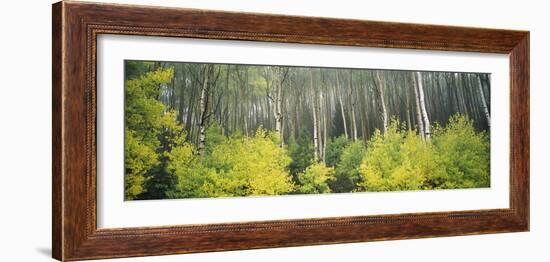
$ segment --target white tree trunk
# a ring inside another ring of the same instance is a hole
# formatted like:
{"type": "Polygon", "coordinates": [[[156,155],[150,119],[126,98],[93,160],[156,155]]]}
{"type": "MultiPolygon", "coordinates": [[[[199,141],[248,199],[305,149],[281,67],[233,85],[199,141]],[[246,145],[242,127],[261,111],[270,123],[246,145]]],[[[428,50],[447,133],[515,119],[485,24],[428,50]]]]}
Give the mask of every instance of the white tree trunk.
{"type": "Polygon", "coordinates": [[[207,106],[207,97],[208,93],[207,93],[209,77],[209,69],[207,66],[204,70],[204,74],[203,85],[201,90],[200,103],[200,111],[199,136],[199,154],[202,155],[204,154],[206,137],[205,137],[207,106]]]}
{"type": "MultiPolygon", "coordinates": [[[[344,128],[345,133],[345,137],[348,138],[348,133],[346,119],[344,108],[344,105],[342,100],[342,96],[340,95],[338,95],[338,97],[340,105],[341,112],[344,128]]],[[[340,89],[339,74],[337,70],[336,75],[336,82],[338,93],[339,94],[340,94],[341,90],[340,89]]]]}
{"type": "Polygon", "coordinates": [[[424,121],[424,131],[425,137],[426,139],[430,139],[430,123],[427,112],[425,104],[424,92],[423,88],[423,84],[421,72],[416,72],[418,89],[419,98],[420,106],[422,114],[422,117],[424,121]]]}
{"type": "Polygon", "coordinates": [[[328,133],[327,130],[327,114],[326,110],[327,104],[326,97],[323,106],[324,104],[324,109],[323,126],[324,131],[323,146],[322,155],[323,163],[327,162],[326,161],[326,149],[328,133]]]}
{"type": "Polygon", "coordinates": [[[353,141],[356,141],[357,139],[357,127],[356,122],[355,111],[354,109],[355,105],[352,101],[351,113],[352,117],[352,137],[353,141]]]}
{"type": "Polygon", "coordinates": [[[418,126],[418,131],[423,140],[425,140],[424,123],[423,125],[422,112],[420,106],[420,99],[418,90],[416,82],[416,78],[414,74],[412,76],[414,82],[415,82],[413,86],[414,90],[415,97],[415,101],[416,107],[415,105],[416,111],[417,120],[418,126]]]}
{"type": "Polygon", "coordinates": [[[280,138],[280,142],[279,146],[282,147],[284,146],[284,131],[285,127],[284,122],[281,122],[281,128],[279,134],[280,138]]]}
{"type": "Polygon", "coordinates": [[[324,123],[324,113],[322,109],[323,109],[323,96],[322,92],[319,92],[319,100],[318,107],[319,117],[318,115],[319,122],[318,127],[319,125],[319,136],[318,134],[319,142],[319,153],[321,161],[324,162],[325,160],[324,153],[325,143],[326,141],[322,138],[327,136],[326,135],[326,123],[324,123]]]}
{"type": "Polygon", "coordinates": [[[283,114],[282,110],[283,106],[282,95],[283,75],[282,69],[278,68],[280,69],[275,69],[274,75],[273,85],[275,89],[274,92],[274,103],[275,111],[274,109],[275,125],[275,129],[279,136],[281,140],[281,146],[285,145],[284,144],[283,135],[283,114]]]}
{"type": "Polygon", "coordinates": [[[383,132],[386,133],[388,125],[388,115],[385,100],[384,89],[385,91],[385,78],[382,71],[378,70],[377,72],[376,70],[376,75],[378,82],[378,89],[381,102],[382,109],[383,125],[383,132]]]}
{"type": "Polygon", "coordinates": [[[339,96],[339,101],[340,105],[341,113],[342,118],[344,127],[345,137],[348,138],[348,133],[346,120],[344,108],[343,102],[341,96],[339,96]]]}
{"type": "Polygon", "coordinates": [[[319,149],[318,136],[317,115],[315,102],[316,98],[314,89],[313,88],[313,78],[312,69],[309,69],[310,73],[310,87],[312,94],[312,102],[313,122],[313,130],[314,150],[314,161],[317,162],[319,157],[318,156],[319,149]]]}
{"type": "Polygon", "coordinates": [[[353,81],[352,74],[351,70],[350,72],[350,93],[351,107],[352,127],[352,137],[353,141],[356,141],[357,139],[357,128],[355,112],[355,97],[354,97],[352,81],[353,81]]]}
{"type": "Polygon", "coordinates": [[[479,90],[481,97],[483,110],[487,120],[488,125],[490,128],[490,123],[491,123],[490,119],[490,115],[485,97],[483,90],[482,82],[481,80],[481,76],[478,76],[479,90]]]}

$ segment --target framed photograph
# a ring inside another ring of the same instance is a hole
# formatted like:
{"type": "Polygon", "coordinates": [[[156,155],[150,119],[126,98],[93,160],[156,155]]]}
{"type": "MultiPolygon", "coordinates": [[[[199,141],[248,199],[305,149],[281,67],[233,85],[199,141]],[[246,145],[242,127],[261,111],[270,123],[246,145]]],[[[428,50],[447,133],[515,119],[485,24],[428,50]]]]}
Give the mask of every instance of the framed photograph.
{"type": "Polygon", "coordinates": [[[523,31],[273,15],[64,1],[53,5],[53,257],[61,261],[338,243],[525,231],[529,231],[529,32],[523,31]]]}

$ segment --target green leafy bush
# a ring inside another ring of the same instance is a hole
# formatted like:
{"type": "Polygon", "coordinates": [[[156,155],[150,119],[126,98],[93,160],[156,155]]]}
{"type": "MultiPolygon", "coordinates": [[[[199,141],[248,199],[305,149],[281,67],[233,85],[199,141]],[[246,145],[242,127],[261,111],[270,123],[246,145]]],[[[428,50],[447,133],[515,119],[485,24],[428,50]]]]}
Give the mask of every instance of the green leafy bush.
{"type": "Polygon", "coordinates": [[[307,169],[302,173],[298,174],[299,187],[297,189],[297,193],[309,194],[318,193],[330,193],[331,191],[329,187],[327,182],[334,179],[333,174],[334,169],[325,165],[321,163],[316,163],[306,168],[307,169]]]}
{"type": "Polygon", "coordinates": [[[326,157],[325,161],[327,165],[327,166],[334,167],[339,163],[343,152],[345,147],[350,144],[350,140],[346,137],[342,135],[336,138],[331,138],[327,144],[326,149],[326,157]]]}
{"type": "Polygon", "coordinates": [[[340,193],[345,192],[351,192],[357,188],[357,184],[361,181],[362,177],[361,177],[359,169],[362,159],[365,154],[366,150],[364,143],[360,140],[358,140],[345,146],[342,151],[339,162],[336,166],[335,173],[335,179],[330,182],[330,184],[332,191],[340,193]]]}
{"type": "Polygon", "coordinates": [[[412,131],[408,131],[399,127],[399,122],[395,120],[390,123],[384,135],[378,129],[367,145],[367,151],[362,161],[360,168],[360,172],[363,178],[363,182],[359,185],[362,191],[384,191],[407,190],[416,190],[423,189],[423,185],[429,173],[435,170],[436,166],[433,160],[433,152],[430,142],[424,143],[419,135],[412,131]]]}
{"type": "Polygon", "coordinates": [[[292,137],[290,139],[288,145],[288,151],[289,155],[292,159],[289,167],[290,174],[295,178],[300,173],[304,172],[306,168],[314,163],[314,150],[313,142],[310,135],[307,131],[303,130],[300,135],[296,140],[292,137]]]}
{"type": "Polygon", "coordinates": [[[488,187],[490,183],[489,166],[489,141],[485,132],[476,132],[471,121],[463,116],[457,115],[451,117],[446,127],[435,126],[432,138],[425,141],[413,130],[408,131],[399,127],[399,123],[393,120],[386,133],[382,135],[378,129],[367,145],[367,151],[362,161],[360,170],[363,181],[360,185],[359,191],[384,191],[434,189],[447,189],[488,187]]]}
{"type": "MultiPolygon", "coordinates": [[[[261,195],[276,195],[288,193],[294,190],[294,186],[288,173],[287,168],[291,160],[284,149],[279,146],[277,134],[259,128],[253,137],[231,137],[218,140],[216,146],[212,146],[211,153],[204,156],[194,155],[192,146],[178,147],[168,154],[169,161],[168,170],[177,176],[178,180],[176,188],[169,196],[176,198],[189,197],[219,197],[261,195]]],[[[210,139],[215,132],[211,132],[209,136],[210,139]]]]}
{"type": "Polygon", "coordinates": [[[185,134],[182,127],[175,122],[175,112],[167,111],[164,105],[156,99],[159,86],[167,83],[172,79],[173,69],[169,68],[146,73],[138,78],[134,78],[125,82],[126,101],[125,112],[126,117],[125,122],[125,200],[137,199],[144,194],[156,194],[155,190],[148,191],[148,185],[155,185],[159,183],[148,183],[154,176],[163,175],[161,171],[162,157],[158,152],[161,147],[170,147],[183,142],[180,134],[185,134]]]}
{"type": "Polygon", "coordinates": [[[428,175],[427,187],[432,188],[450,189],[451,188],[465,188],[490,187],[490,145],[488,135],[484,132],[477,133],[474,128],[473,122],[464,116],[454,115],[450,119],[445,127],[436,126],[432,141],[434,148],[434,158],[437,163],[438,169],[428,175]]]}
{"type": "Polygon", "coordinates": [[[227,190],[234,195],[271,195],[284,194],[292,191],[294,186],[288,173],[287,168],[291,161],[285,149],[279,146],[278,134],[259,128],[253,137],[247,137],[239,139],[229,139],[215,148],[212,153],[210,161],[218,172],[221,173],[222,178],[230,180],[227,186],[227,190]]]}

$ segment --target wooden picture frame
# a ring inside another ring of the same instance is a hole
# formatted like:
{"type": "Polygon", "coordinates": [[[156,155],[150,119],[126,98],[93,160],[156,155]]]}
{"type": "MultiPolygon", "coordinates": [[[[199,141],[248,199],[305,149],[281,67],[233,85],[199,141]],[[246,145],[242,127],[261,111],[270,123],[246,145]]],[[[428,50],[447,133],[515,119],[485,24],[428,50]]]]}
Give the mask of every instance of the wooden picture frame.
{"type": "Polygon", "coordinates": [[[197,10],[189,9],[105,4],[65,1],[53,5],[53,38],[52,55],[53,69],[52,92],[53,202],[52,241],[54,258],[61,261],[246,249],[432,237],[529,231],[529,32],[504,30],[336,19],[197,10]],[[98,34],[108,34],[179,37],[354,46],[476,52],[509,54],[510,61],[510,208],[470,211],[421,213],[253,222],[114,229],[98,229],[96,223],[96,42],[98,34]]]}

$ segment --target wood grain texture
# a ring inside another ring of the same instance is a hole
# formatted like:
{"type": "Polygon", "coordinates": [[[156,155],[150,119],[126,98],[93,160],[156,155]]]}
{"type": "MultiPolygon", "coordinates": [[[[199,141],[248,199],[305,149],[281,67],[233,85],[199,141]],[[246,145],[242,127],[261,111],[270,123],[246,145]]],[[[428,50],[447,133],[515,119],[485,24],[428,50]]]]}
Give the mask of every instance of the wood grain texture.
{"type": "Polygon", "coordinates": [[[63,37],[61,31],[62,26],[61,5],[54,5],[52,9],[52,64],[52,157],[52,193],[52,256],[57,258],[61,257],[62,251],[62,242],[63,237],[62,228],[63,221],[62,206],[63,201],[62,178],[62,153],[61,146],[62,136],[61,115],[62,97],[61,93],[62,87],[62,82],[61,78],[62,74],[62,49],[63,37]]]}
{"type": "Polygon", "coordinates": [[[53,42],[52,49],[53,71],[52,92],[53,216],[53,257],[63,261],[89,259],[228,250],[399,239],[523,231],[529,230],[529,32],[518,31],[350,20],[182,9],[74,2],[61,2],[53,5],[53,42]],[[277,42],[433,50],[502,53],[510,55],[510,120],[510,208],[506,209],[309,219],[240,223],[189,225],[143,228],[96,229],[96,44],[98,34],[118,34],[277,42]]]}
{"type": "Polygon", "coordinates": [[[510,174],[511,194],[510,203],[511,209],[515,211],[517,217],[521,219],[526,228],[529,228],[529,209],[530,211],[529,186],[529,153],[530,133],[529,90],[530,80],[529,33],[526,33],[525,37],[516,45],[510,54],[510,99],[511,103],[510,116],[510,174]]]}

